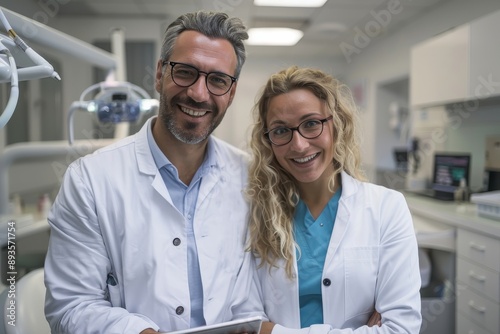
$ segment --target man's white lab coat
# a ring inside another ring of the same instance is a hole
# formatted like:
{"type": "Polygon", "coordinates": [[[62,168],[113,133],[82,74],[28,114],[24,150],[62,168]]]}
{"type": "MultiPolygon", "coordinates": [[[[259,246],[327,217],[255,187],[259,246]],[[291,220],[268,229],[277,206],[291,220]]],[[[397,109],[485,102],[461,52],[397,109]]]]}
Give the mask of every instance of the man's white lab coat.
{"type": "MultiPolygon", "coordinates": [[[[55,333],[138,333],[146,327],[168,331],[188,328],[190,319],[190,300],[189,295],[185,220],[172,203],[169,193],[157,168],[148,145],[146,127],[151,125],[150,119],[139,133],[76,161],[67,170],[62,187],[49,216],[51,231],[50,243],[45,268],[45,277],[47,289],[46,315],[55,333]]],[[[194,224],[204,296],[204,315],[207,325],[253,315],[261,315],[261,307],[251,278],[254,264],[249,253],[244,252],[247,230],[248,206],[242,192],[247,182],[247,155],[212,136],[217,163],[203,179],[200,188],[194,224]]]]}

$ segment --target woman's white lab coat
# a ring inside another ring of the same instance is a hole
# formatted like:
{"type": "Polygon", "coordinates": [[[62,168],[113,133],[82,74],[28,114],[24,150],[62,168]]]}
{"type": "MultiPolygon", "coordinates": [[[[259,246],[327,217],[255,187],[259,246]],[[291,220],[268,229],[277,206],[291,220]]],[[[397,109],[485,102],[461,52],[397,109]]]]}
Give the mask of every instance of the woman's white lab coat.
{"type": "Polygon", "coordinates": [[[265,311],[271,322],[281,325],[274,328],[273,334],[294,333],[411,333],[418,334],[421,323],[420,277],[417,244],[410,213],[403,196],[398,192],[375,185],[358,181],[342,172],[342,192],[334,227],[327,253],[321,281],[324,324],[300,330],[287,330],[287,328],[300,329],[298,278],[288,279],[284,270],[284,263],[280,262],[279,268],[272,268],[270,272],[268,265],[260,268],[258,274],[265,311]],[[368,327],[364,326],[375,309],[382,315],[382,326],[368,327]]]}
{"type": "MultiPolygon", "coordinates": [[[[146,127],[151,125],[150,119],[139,133],[81,159],[69,166],[61,189],[50,213],[51,237],[45,269],[47,292],[46,315],[55,333],[138,333],[146,327],[168,331],[189,328],[190,308],[185,220],[172,203],[169,193],[157,168],[148,145],[146,127]]],[[[248,252],[244,252],[246,237],[248,207],[242,192],[247,180],[247,155],[212,137],[217,163],[203,179],[200,187],[194,224],[203,289],[205,321],[210,324],[261,314],[261,305],[251,279],[254,267],[248,252]]]]}

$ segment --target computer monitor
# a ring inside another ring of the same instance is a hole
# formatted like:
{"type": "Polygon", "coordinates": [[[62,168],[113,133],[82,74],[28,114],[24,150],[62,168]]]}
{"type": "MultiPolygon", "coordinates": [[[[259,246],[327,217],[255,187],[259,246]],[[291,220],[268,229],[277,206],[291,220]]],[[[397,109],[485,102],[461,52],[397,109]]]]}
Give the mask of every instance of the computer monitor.
{"type": "Polygon", "coordinates": [[[435,153],[434,158],[433,186],[433,190],[439,193],[443,196],[453,198],[454,192],[459,185],[462,178],[466,180],[468,186],[470,185],[469,178],[471,159],[471,154],[467,153],[435,153]]]}

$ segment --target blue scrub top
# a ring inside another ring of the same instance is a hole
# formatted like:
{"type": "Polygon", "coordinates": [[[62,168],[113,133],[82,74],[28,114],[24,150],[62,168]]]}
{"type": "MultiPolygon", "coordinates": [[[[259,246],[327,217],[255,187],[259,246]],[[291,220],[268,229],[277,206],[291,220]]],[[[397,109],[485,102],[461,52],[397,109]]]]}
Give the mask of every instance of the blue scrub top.
{"type": "Polygon", "coordinates": [[[304,202],[300,200],[297,206],[294,218],[294,225],[295,239],[301,251],[297,250],[297,260],[299,283],[299,296],[301,327],[305,328],[315,324],[323,324],[323,314],[321,286],[323,268],[330,239],[333,229],[339,201],[341,193],[340,187],[315,221],[304,202]]]}

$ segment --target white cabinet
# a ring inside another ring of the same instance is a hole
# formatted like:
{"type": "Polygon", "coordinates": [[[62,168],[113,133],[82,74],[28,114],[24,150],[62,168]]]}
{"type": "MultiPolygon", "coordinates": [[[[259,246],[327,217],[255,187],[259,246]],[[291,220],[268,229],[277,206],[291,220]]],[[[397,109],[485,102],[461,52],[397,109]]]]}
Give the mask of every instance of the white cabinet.
{"type": "Polygon", "coordinates": [[[458,206],[453,203],[431,200],[424,197],[410,194],[405,194],[414,222],[419,246],[429,246],[433,248],[433,255],[441,255],[438,261],[434,261],[432,270],[434,279],[436,273],[438,278],[452,278],[452,291],[446,290],[442,298],[425,309],[425,299],[422,304],[423,327],[431,328],[428,332],[422,330],[422,334],[444,333],[443,329],[439,328],[435,329],[435,324],[445,318],[446,329],[452,328],[454,334],[500,334],[500,225],[497,221],[478,216],[474,204],[462,205],[458,206]],[[448,242],[450,235],[446,231],[452,229],[457,232],[452,235],[452,243],[448,242]],[[443,261],[445,254],[448,259],[453,258],[454,267],[450,267],[450,261],[443,261]],[[451,306],[453,310],[453,316],[447,315],[447,309],[451,306]]]}
{"type": "Polygon", "coordinates": [[[500,43],[498,43],[498,33],[500,29],[500,11],[488,15],[484,17],[453,29],[413,47],[411,51],[410,67],[410,104],[415,107],[421,107],[488,98],[500,96],[500,43]]]}
{"type": "Polygon", "coordinates": [[[457,300],[456,304],[457,310],[456,324],[457,334],[481,333],[490,334],[496,334],[500,333],[500,254],[500,240],[498,239],[459,228],[457,234],[457,263],[456,292],[457,300]]]}
{"type": "Polygon", "coordinates": [[[412,49],[411,54],[410,98],[412,106],[439,104],[443,102],[459,100],[467,95],[467,83],[468,77],[466,69],[468,61],[469,37],[469,33],[470,29],[469,25],[465,25],[416,46],[412,49]]]}
{"type": "Polygon", "coordinates": [[[500,11],[499,11],[471,23],[470,28],[470,58],[469,81],[469,98],[486,98],[496,96],[500,96],[500,45],[499,41],[500,23],[500,11]]]}

